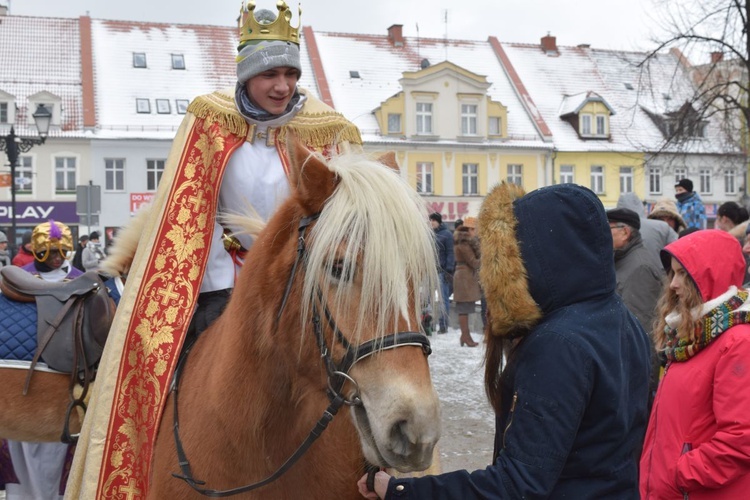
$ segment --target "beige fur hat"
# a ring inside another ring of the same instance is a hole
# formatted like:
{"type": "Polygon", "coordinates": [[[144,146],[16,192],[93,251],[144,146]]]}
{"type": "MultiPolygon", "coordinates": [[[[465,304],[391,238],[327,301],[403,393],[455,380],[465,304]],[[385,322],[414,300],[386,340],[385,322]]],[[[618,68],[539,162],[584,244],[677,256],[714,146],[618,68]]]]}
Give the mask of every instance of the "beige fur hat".
{"type": "Polygon", "coordinates": [[[670,199],[662,199],[655,204],[648,216],[649,219],[660,219],[664,217],[674,218],[677,222],[677,226],[676,231],[678,232],[686,228],[686,225],[680,214],[674,201],[670,199]]]}

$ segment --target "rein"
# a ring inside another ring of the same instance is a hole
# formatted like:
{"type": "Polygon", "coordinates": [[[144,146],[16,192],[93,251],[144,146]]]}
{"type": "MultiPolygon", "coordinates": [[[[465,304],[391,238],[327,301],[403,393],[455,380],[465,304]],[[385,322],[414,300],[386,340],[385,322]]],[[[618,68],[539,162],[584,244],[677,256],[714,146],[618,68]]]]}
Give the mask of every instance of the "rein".
{"type": "MultiPolygon", "coordinates": [[[[173,473],[173,477],[184,480],[193,490],[205,496],[217,498],[230,496],[254,490],[271,483],[279,478],[293,466],[322,434],[343,405],[354,406],[362,406],[358,383],[347,373],[358,362],[378,352],[404,346],[419,346],[428,357],[431,352],[430,340],[421,332],[400,332],[388,335],[380,339],[372,339],[356,346],[352,345],[339,329],[329,309],[322,301],[322,291],[318,288],[317,295],[329,328],[334,332],[334,339],[345,348],[346,353],[339,363],[334,362],[325,338],[318,307],[313,300],[312,317],[313,330],[327,374],[327,395],[330,403],[306,438],[295,451],[274,473],[262,480],[254,483],[226,490],[215,490],[202,487],[207,483],[194,477],[179,434],[178,403],[178,389],[180,377],[188,355],[194,344],[188,346],[177,365],[170,390],[173,394],[173,402],[174,418],[173,431],[181,474],[173,473]],[[353,383],[355,391],[350,400],[340,393],[347,380],[353,383]]],[[[288,299],[299,264],[303,262],[306,254],[305,233],[310,224],[319,218],[320,212],[299,220],[297,255],[290,273],[277,317],[277,325],[288,299]]],[[[368,465],[368,486],[374,479],[374,474],[378,469],[368,465]]]]}

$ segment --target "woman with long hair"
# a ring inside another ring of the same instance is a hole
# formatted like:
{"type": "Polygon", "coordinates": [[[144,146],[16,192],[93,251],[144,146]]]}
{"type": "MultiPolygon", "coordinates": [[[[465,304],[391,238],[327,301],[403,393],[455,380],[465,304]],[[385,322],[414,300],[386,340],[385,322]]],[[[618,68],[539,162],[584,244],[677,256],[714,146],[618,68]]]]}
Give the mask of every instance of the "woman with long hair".
{"type": "Polygon", "coordinates": [[[750,487],[750,336],[750,304],[748,291],[741,289],[745,263],[739,242],[725,231],[705,230],[693,233],[670,244],[661,253],[662,261],[669,276],[668,283],[658,306],[658,318],[655,329],[655,347],[666,361],[666,368],[655,397],[640,463],[640,491],[642,499],[727,499],[746,498],[750,487]]]}

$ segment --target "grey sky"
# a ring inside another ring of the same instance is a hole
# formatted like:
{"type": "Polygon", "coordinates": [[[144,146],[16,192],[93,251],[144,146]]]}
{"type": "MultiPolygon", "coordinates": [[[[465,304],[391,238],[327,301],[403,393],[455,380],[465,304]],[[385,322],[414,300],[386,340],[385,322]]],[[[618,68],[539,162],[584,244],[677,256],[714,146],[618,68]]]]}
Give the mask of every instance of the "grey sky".
{"type": "MultiPolygon", "coordinates": [[[[418,23],[420,36],[442,38],[446,32],[445,13],[447,9],[447,32],[449,38],[484,40],[491,34],[504,42],[536,43],[548,32],[557,37],[558,44],[570,46],[587,43],[597,48],[630,49],[649,49],[653,24],[647,12],[653,0],[476,0],[468,1],[426,0],[306,0],[301,2],[303,24],[320,31],[375,34],[384,33],[391,24],[402,24],[405,36],[416,36],[418,23]]],[[[92,18],[105,19],[205,24],[232,26],[242,0],[128,0],[124,1],[96,0],[0,0],[0,4],[10,4],[11,14],[58,17],[76,17],[88,13],[92,18]]],[[[257,0],[258,7],[275,9],[275,0],[257,0]]],[[[296,20],[297,0],[287,0],[295,13],[294,24],[296,20]]]]}

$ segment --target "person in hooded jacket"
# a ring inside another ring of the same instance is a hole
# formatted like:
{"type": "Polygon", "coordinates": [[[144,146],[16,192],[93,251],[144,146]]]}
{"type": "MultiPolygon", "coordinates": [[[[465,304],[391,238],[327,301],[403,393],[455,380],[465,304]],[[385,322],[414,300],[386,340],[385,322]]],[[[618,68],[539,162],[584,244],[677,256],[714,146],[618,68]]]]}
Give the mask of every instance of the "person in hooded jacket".
{"type": "Polygon", "coordinates": [[[404,499],[554,498],[585,499],[638,499],[638,452],[645,432],[650,368],[650,339],[616,293],[612,237],[603,206],[595,193],[574,183],[544,187],[524,196],[520,187],[505,182],[488,193],[479,213],[478,230],[482,253],[480,277],[487,298],[489,318],[485,364],[485,390],[496,413],[495,451],[492,466],[472,472],[463,470],[435,476],[396,479],[381,471],[375,475],[375,492],[368,492],[365,475],[358,483],[360,493],[367,498],[404,499]]]}
{"type": "Polygon", "coordinates": [[[690,234],[667,246],[662,253],[662,262],[671,279],[659,303],[660,321],[655,332],[655,344],[666,359],[667,365],[656,395],[646,435],[640,467],[640,493],[644,500],[667,500],[736,499],[747,498],[750,487],[750,334],[750,303],[748,290],[741,289],[745,263],[739,242],[732,235],[720,230],[703,230],[690,234]]]}

